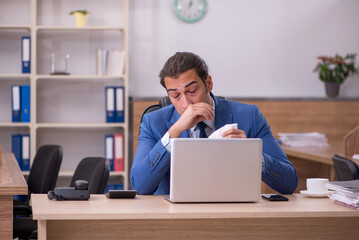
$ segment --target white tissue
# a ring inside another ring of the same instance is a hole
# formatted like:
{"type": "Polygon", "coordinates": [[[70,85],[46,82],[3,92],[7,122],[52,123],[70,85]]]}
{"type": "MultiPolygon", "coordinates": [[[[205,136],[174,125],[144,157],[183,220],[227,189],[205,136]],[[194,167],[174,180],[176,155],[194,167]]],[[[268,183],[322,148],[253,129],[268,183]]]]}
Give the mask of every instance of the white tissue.
{"type": "Polygon", "coordinates": [[[358,160],[359,160],[359,154],[354,154],[352,157],[353,159],[358,160]]]}
{"type": "Polygon", "coordinates": [[[220,138],[224,138],[222,136],[222,133],[230,129],[238,129],[238,124],[236,123],[232,124],[227,124],[219,129],[212,133],[208,138],[216,139],[220,138]]]}

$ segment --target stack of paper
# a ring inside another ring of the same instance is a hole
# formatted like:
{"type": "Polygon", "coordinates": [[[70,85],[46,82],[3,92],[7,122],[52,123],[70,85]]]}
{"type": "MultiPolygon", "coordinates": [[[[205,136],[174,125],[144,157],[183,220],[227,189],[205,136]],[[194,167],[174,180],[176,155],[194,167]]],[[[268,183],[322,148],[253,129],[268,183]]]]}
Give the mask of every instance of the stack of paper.
{"type": "Polygon", "coordinates": [[[358,210],[359,210],[359,178],[358,180],[346,181],[340,181],[330,182],[325,185],[325,187],[329,189],[334,190],[334,193],[329,197],[332,199],[336,202],[340,204],[354,208],[358,210]]]}
{"type": "Polygon", "coordinates": [[[278,134],[280,138],[279,140],[281,144],[291,147],[303,147],[314,146],[319,147],[328,146],[327,140],[324,134],[322,134],[315,132],[311,132],[313,133],[280,133],[278,134]]]}

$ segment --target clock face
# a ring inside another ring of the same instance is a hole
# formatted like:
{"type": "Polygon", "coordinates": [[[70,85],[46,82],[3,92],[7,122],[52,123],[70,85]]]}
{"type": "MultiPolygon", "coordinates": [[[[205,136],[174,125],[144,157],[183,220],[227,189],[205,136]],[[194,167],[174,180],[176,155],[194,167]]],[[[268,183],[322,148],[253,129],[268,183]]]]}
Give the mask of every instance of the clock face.
{"type": "Polygon", "coordinates": [[[205,14],[207,10],[207,5],[206,0],[175,0],[174,2],[175,12],[177,16],[178,17],[182,20],[186,22],[194,22],[200,20],[205,14]]]}

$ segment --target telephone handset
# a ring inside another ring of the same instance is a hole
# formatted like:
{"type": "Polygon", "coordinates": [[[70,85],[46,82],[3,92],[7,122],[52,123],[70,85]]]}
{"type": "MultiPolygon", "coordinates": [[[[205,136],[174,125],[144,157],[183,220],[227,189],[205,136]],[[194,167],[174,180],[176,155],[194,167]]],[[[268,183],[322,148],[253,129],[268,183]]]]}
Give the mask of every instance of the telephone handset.
{"type": "Polygon", "coordinates": [[[90,198],[90,194],[88,188],[88,182],[84,180],[78,180],[76,181],[75,182],[75,187],[60,187],[56,188],[52,191],[48,191],[48,197],[51,201],[51,199],[62,200],[87,200],[90,198]]]}

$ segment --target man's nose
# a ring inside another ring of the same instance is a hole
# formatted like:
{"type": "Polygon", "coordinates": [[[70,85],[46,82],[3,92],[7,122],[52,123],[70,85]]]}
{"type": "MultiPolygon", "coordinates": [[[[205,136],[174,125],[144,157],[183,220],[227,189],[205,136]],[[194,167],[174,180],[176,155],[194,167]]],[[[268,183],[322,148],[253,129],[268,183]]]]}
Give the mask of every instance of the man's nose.
{"type": "Polygon", "coordinates": [[[193,103],[192,102],[190,98],[186,96],[183,97],[182,107],[183,105],[183,110],[186,110],[189,105],[193,103]]]}

